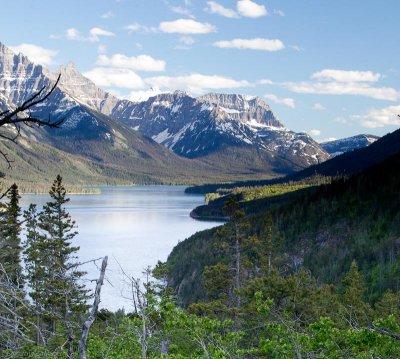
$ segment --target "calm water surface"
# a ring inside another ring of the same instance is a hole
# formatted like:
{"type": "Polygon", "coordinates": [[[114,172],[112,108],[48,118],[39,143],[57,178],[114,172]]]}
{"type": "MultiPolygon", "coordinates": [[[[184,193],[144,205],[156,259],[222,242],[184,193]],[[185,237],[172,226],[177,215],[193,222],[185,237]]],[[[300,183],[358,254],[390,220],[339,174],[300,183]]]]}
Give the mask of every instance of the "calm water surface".
{"type": "MultiPolygon", "coordinates": [[[[184,194],[184,187],[178,186],[138,186],[136,187],[102,187],[100,195],[70,195],[70,201],[67,208],[77,225],[79,233],[75,238],[74,245],[80,246],[79,259],[82,262],[107,255],[109,256],[109,265],[107,271],[107,282],[102,290],[102,306],[114,310],[123,307],[127,310],[131,310],[131,302],[122,298],[129,295],[128,286],[121,272],[119,265],[123,268],[124,272],[134,277],[140,277],[147,266],[154,266],[158,260],[166,260],[168,255],[176,244],[198,231],[213,227],[220,224],[215,222],[202,222],[191,219],[188,215],[192,209],[204,203],[204,196],[184,194]]],[[[21,205],[24,210],[31,202],[41,206],[50,199],[48,195],[23,195],[21,201],[21,205]]],[[[84,269],[88,272],[87,280],[98,278],[98,269],[92,264],[87,264],[84,269]]]]}

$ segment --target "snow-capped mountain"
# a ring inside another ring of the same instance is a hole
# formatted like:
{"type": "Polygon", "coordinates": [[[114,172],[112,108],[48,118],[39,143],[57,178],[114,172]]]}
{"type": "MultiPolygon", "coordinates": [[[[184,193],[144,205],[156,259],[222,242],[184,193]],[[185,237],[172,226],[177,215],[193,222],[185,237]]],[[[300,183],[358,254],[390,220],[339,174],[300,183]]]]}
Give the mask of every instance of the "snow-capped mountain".
{"type": "Polygon", "coordinates": [[[71,63],[66,66],[62,66],[58,71],[61,75],[61,88],[78,102],[104,114],[118,120],[159,143],[181,156],[189,158],[199,158],[230,146],[243,146],[256,148],[293,162],[296,169],[322,162],[329,158],[328,154],[314,141],[308,135],[295,133],[284,127],[274,115],[269,106],[261,98],[238,95],[216,94],[209,94],[196,98],[180,91],[168,94],[160,94],[140,103],[136,103],[126,100],[119,100],[114,96],[98,88],[93,82],[86,78],[71,63]]]}
{"type": "Polygon", "coordinates": [[[261,98],[232,94],[210,94],[195,98],[186,93],[178,91],[171,94],[161,94],[150,98],[146,101],[139,103],[120,102],[113,110],[110,116],[123,122],[182,156],[190,158],[199,158],[231,146],[255,148],[294,162],[301,167],[319,163],[329,158],[328,154],[310,137],[306,134],[293,132],[284,127],[282,123],[276,118],[268,105],[261,98]]]}
{"type": "Polygon", "coordinates": [[[72,63],[62,67],[54,73],[39,65],[33,63],[23,54],[15,54],[0,42],[0,103],[14,106],[20,104],[43,87],[50,88],[60,73],[61,81],[49,99],[33,109],[32,115],[42,118],[64,119],[63,129],[51,131],[47,129],[28,130],[26,135],[64,151],[106,164],[118,163],[122,167],[129,166],[129,171],[134,172],[135,168],[129,160],[124,161],[123,151],[128,151],[135,158],[143,159],[149,157],[148,166],[157,168],[156,163],[170,163],[169,176],[173,176],[175,167],[184,168],[193,172],[193,168],[205,168],[204,173],[213,173],[224,179],[289,173],[323,161],[330,157],[308,134],[291,132],[276,118],[268,105],[259,98],[240,95],[211,94],[195,97],[183,92],[157,95],[139,103],[121,100],[101,89],[80,73],[72,63]]]}
{"type": "Polygon", "coordinates": [[[366,147],[375,142],[380,137],[376,136],[367,134],[361,134],[347,138],[326,142],[320,144],[323,149],[327,152],[333,157],[337,156],[343,153],[362,148],[366,147]]]}
{"type": "MultiPolygon", "coordinates": [[[[164,147],[119,122],[97,111],[101,110],[106,112],[109,104],[117,101],[114,97],[95,87],[92,82],[82,76],[72,65],[60,69],[64,79],[45,102],[39,104],[31,109],[31,115],[45,120],[49,118],[54,121],[62,118],[64,122],[60,129],[54,129],[23,126],[23,135],[20,140],[22,159],[14,158],[14,167],[29,170],[40,178],[41,174],[38,165],[38,157],[43,163],[43,152],[47,157],[49,166],[56,166],[55,173],[64,170],[63,163],[70,163],[69,159],[74,158],[76,174],[80,172],[88,178],[100,179],[101,183],[118,180],[137,183],[154,183],[180,181],[195,176],[201,176],[201,171],[213,175],[208,166],[179,157],[164,147]],[[63,154],[65,161],[54,161],[52,150],[59,155],[63,154]],[[38,148],[36,152],[31,148],[38,148]]],[[[4,45],[0,43],[0,110],[6,110],[21,104],[44,87],[49,91],[58,77],[40,65],[33,64],[25,55],[16,54],[4,45]]],[[[9,128],[1,128],[2,131],[13,130],[9,128]]],[[[14,149],[12,155],[18,155],[14,149]]],[[[6,140],[4,146],[8,145],[6,140]]]]}
{"type": "Polygon", "coordinates": [[[78,102],[104,114],[109,115],[113,109],[120,100],[114,96],[97,87],[94,83],[80,73],[72,62],[71,62],[65,66],[61,66],[56,72],[57,74],[61,74],[60,87],[62,89],[78,102]]]}

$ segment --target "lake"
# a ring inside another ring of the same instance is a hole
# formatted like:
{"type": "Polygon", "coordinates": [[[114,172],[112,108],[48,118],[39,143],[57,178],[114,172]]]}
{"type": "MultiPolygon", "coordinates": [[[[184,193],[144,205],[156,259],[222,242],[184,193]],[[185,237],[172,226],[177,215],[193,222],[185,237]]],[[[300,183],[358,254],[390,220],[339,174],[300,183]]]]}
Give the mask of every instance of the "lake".
{"type": "MultiPolygon", "coordinates": [[[[70,195],[70,201],[66,207],[76,223],[79,234],[75,238],[73,244],[80,246],[79,261],[83,262],[108,255],[109,261],[106,275],[107,281],[102,290],[102,300],[101,307],[115,310],[123,307],[128,311],[132,309],[131,302],[121,297],[129,296],[129,287],[124,279],[120,267],[128,274],[136,278],[141,276],[144,269],[148,266],[154,266],[158,260],[165,261],[175,245],[196,232],[216,226],[221,223],[193,220],[189,215],[190,211],[195,207],[204,203],[204,196],[198,195],[185,194],[183,186],[132,186],[128,187],[100,187],[102,194],[86,195],[70,195]]],[[[51,198],[47,195],[23,195],[20,202],[23,209],[27,208],[30,203],[35,203],[40,207],[51,198]]],[[[83,266],[88,273],[86,280],[97,279],[99,274],[97,267],[92,263],[83,266]]],[[[97,261],[99,267],[102,261],[97,261]]]]}

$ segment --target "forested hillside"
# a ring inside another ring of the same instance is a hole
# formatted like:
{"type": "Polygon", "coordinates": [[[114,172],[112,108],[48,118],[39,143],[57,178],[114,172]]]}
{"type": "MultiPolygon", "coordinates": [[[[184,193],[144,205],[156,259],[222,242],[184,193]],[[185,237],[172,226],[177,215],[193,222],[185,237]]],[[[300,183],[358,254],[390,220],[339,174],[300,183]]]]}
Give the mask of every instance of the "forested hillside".
{"type": "Polygon", "coordinates": [[[311,166],[305,169],[283,177],[258,181],[251,180],[239,182],[220,184],[209,184],[192,187],[187,188],[187,193],[206,193],[215,192],[221,188],[226,188],[230,189],[238,187],[257,186],[279,184],[290,182],[302,182],[315,183],[314,178],[316,177],[316,184],[321,183],[321,177],[327,177],[348,176],[362,171],[382,161],[389,156],[397,153],[400,149],[400,129],[397,130],[384,136],[373,143],[369,146],[344,153],[328,160],[320,164],[311,166]]]}
{"type": "MultiPolygon", "coordinates": [[[[243,207],[254,214],[244,217],[243,240],[252,236],[261,236],[267,216],[271,217],[277,231],[274,240],[274,258],[281,263],[286,272],[291,272],[303,267],[308,269],[319,281],[329,283],[338,283],[348,269],[352,260],[356,260],[361,271],[365,276],[368,289],[367,298],[373,302],[388,288],[398,291],[400,284],[399,280],[398,243],[400,235],[400,152],[379,164],[348,179],[344,178],[335,180],[330,184],[306,188],[296,192],[244,202],[243,207]]],[[[220,260],[227,261],[225,250],[221,243],[228,239],[222,234],[233,225],[229,223],[221,229],[215,229],[196,234],[176,247],[167,262],[170,273],[170,284],[177,289],[184,303],[188,304],[207,297],[204,285],[204,271],[206,267],[214,265],[220,260]]]]}

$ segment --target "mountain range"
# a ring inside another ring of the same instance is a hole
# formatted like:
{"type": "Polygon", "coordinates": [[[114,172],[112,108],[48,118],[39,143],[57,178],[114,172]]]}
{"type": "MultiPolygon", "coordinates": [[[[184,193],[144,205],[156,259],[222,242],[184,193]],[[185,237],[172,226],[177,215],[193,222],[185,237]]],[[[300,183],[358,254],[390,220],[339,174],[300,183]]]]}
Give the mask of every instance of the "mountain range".
{"type": "MultiPolygon", "coordinates": [[[[135,183],[197,183],[209,181],[223,181],[250,178],[263,178],[286,174],[326,161],[330,157],[330,153],[305,133],[296,133],[286,128],[275,116],[268,105],[260,98],[234,94],[209,94],[197,97],[178,91],[151,97],[146,101],[136,103],[126,100],[121,100],[101,89],[80,73],[72,63],[61,67],[54,73],[42,66],[35,64],[22,54],[16,54],[0,42],[0,108],[5,109],[19,105],[43,87],[50,88],[60,73],[61,77],[59,85],[48,99],[32,110],[32,115],[41,118],[64,119],[61,129],[31,128],[24,129],[20,149],[3,141],[2,146],[6,146],[14,160],[14,170],[9,176],[23,179],[29,172],[36,181],[47,180],[53,170],[59,170],[61,157],[67,163],[74,162],[70,173],[65,169],[69,177],[75,178],[80,171],[84,174],[79,179],[84,183],[110,183],[114,182],[135,183]],[[46,172],[36,164],[39,154],[48,159],[46,172]],[[60,157],[56,162],[51,159],[54,152],[60,157]]],[[[5,171],[2,163],[0,169],[5,171]]]]}

